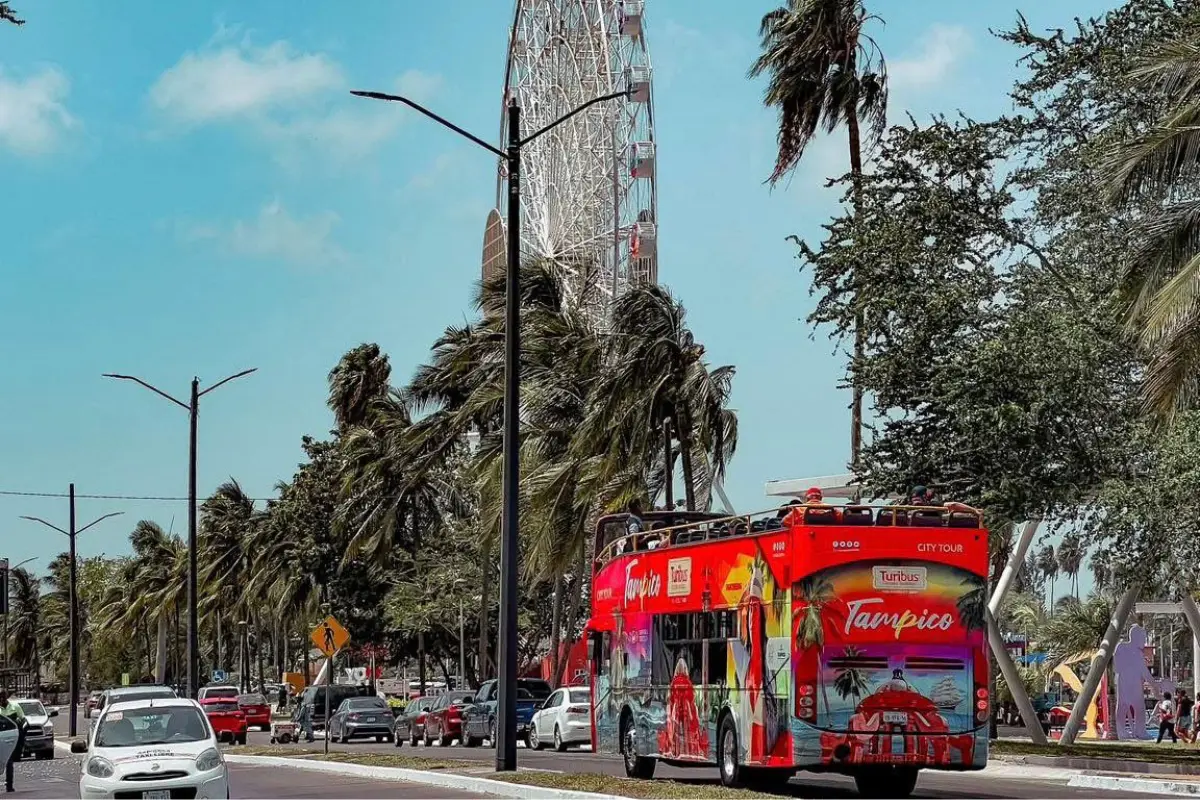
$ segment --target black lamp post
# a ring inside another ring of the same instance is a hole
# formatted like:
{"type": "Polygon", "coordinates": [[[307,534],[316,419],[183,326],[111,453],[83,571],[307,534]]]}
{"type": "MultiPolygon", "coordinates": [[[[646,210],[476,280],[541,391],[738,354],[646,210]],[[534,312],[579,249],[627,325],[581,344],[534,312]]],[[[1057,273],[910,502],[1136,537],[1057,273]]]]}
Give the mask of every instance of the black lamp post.
{"type": "Polygon", "coordinates": [[[197,500],[197,433],[199,398],[230,381],[256,372],[258,368],[251,368],[229,376],[215,383],[203,391],[199,390],[199,379],[194,377],[191,382],[189,403],[183,402],[138,377],[120,374],[104,374],[103,377],[132,381],[174,403],[189,412],[189,448],[188,533],[188,566],[187,587],[188,613],[186,670],[187,680],[187,697],[195,699],[199,690],[198,670],[199,641],[198,622],[197,500]]]}
{"type": "Polygon", "coordinates": [[[373,99],[401,102],[504,160],[508,178],[504,417],[503,424],[503,514],[501,560],[499,656],[496,762],[496,771],[512,771],[516,769],[517,593],[518,564],[519,458],[520,304],[520,184],[522,147],[593,105],[630,95],[628,90],[596,97],[526,137],[520,135],[520,107],[513,99],[508,106],[508,143],[505,149],[494,146],[406,97],[378,92],[352,91],[353,95],[373,99]]]}
{"type": "Polygon", "coordinates": [[[123,514],[123,512],[113,512],[102,516],[80,528],[76,529],[75,498],[75,486],[72,482],[69,487],[69,528],[64,530],[41,518],[30,516],[23,516],[19,518],[39,523],[67,536],[69,541],[69,687],[70,713],[68,723],[68,735],[74,738],[77,734],[76,714],[79,686],[79,653],[78,642],[79,636],[78,615],[76,537],[81,533],[106,519],[123,514]]]}

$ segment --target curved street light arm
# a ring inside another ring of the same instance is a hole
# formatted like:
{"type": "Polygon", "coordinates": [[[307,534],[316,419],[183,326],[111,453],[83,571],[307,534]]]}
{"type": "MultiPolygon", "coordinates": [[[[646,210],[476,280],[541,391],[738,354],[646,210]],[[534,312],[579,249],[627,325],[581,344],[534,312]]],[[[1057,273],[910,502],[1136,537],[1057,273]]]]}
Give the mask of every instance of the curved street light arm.
{"type": "Polygon", "coordinates": [[[404,104],[473,142],[478,145],[502,158],[507,158],[507,153],[406,97],[378,92],[358,90],[353,90],[349,93],[355,96],[371,99],[399,102],[404,104]]]}
{"type": "Polygon", "coordinates": [[[257,371],[257,368],[251,368],[229,376],[198,393],[198,396],[202,396],[229,382],[238,378],[246,376],[257,371]]]}
{"type": "Polygon", "coordinates": [[[104,520],[113,517],[123,515],[125,512],[111,512],[96,519],[84,526],[76,530],[76,535],[83,532],[104,520]]]}
{"type": "Polygon", "coordinates": [[[37,517],[22,515],[19,518],[27,520],[37,522],[67,536],[71,536],[69,532],[43,519],[37,517]]]}
{"type": "Polygon", "coordinates": [[[178,405],[185,410],[191,411],[190,405],[182,402],[174,397],[141,379],[134,376],[118,374],[110,374],[106,373],[101,376],[116,379],[127,380],[137,383],[153,392],[178,405]]]}
{"type": "Polygon", "coordinates": [[[524,146],[571,118],[592,106],[610,100],[630,96],[631,92],[627,89],[594,98],[590,100],[556,120],[520,140],[518,146],[524,146]]]}

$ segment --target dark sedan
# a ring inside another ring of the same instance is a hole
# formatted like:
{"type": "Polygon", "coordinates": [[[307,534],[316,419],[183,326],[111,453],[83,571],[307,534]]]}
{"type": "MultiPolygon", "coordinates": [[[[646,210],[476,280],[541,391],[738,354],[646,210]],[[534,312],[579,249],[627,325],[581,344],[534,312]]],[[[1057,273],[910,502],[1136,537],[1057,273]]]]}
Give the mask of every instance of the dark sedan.
{"type": "Polygon", "coordinates": [[[423,736],[425,723],[428,713],[436,701],[436,697],[426,697],[422,696],[409,701],[402,712],[396,717],[393,730],[395,746],[400,747],[404,741],[408,741],[414,748],[423,736]]]}
{"type": "Polygon", "coordinates": [[[328,726],[328,734],[332,742],[348,742],[353,739],[374,736],[377,742],[391,741],[393,736],[392,726],[393,716],[390,708],[384,700],[378,697],[358,697],[344,700],[332,716],[328,726]]]}

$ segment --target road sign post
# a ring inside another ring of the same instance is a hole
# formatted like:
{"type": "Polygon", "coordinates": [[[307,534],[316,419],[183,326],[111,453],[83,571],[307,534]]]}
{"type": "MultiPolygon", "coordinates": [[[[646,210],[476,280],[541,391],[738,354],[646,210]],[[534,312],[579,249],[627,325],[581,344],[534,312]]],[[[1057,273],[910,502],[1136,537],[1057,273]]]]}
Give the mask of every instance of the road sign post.
{"type": "Polygon", "coordinates": [[[327,755],[329,750],[330,732],[330,698],[333,675],[336,663],[336,654],[350,642],[350,633],[332,616],[328,616],[325,620],[318,624],[313,630],[310,637],[315,646],[327,657],[324,710],[324,750],[327,755]]]}

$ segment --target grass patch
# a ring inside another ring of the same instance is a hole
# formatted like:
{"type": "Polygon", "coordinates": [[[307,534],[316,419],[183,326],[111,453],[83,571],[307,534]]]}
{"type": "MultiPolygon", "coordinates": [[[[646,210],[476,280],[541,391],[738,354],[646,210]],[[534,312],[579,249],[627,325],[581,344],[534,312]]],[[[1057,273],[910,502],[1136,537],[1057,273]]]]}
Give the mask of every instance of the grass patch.
{"type": "Polygon", "coordinates": [[[742,800],[768,799],[777,800],[778,796],[748,790],[730,789],[717,785],[684,783],[668,780],[657,780],[643,781],[597,774],[566,774],[539,772],[518,772],[491,775],[487,777],[513,784],[582,792],[587,792],[653,800],[687,800],[705,798],[724,798],[742,800]]]}
{"type": "Polygon", "coordinates": [[[479,773],[481,762],[449,759],[441,759],[391,754],[332,752],[328,754],[301,751],[282,746],[247,746],[228,749],[229,754],[311,759],[372,766],[434,771],[470,771],[473,777],[481,777],[518,785],[615,795],[649,800],[690,799],[767,800],[778,796],[748,790],[728,789],[718,785],[689,783],[666,780],[641,781],[592,773],[573,774],[532,771],[520,771],[513,773],[479,773]]]}
{"type": "Polygon", "coordinates": [[[321,752],[300,750],[287,746],[246,746],[229,748],[227,752],[231,755],[264,756],[322,760],[340,763],[349,763],[380,767],[388,767],[419,770],[442,771],[475,768],[479,767],[479,762],[463,760],[418,757],[394,754],[332,752],[327,755],[321,752]]]}
{"type": "Polygon", "coordinates": [[[1200,750],[1193,746],[1184,744],[1173,745],[1165,743],[1158,746],[1152,742],[1103,744],[1097,743],[1078,743],[1068,746],[1056,744],[1038,745],[1028,742],[1008,741],[1002,740],[991,743],[989,748],[992,755],[1033,755],[1051,757],[1074,757],[1141,762],[1197,764],[1200,759],[1200,750]]]}

